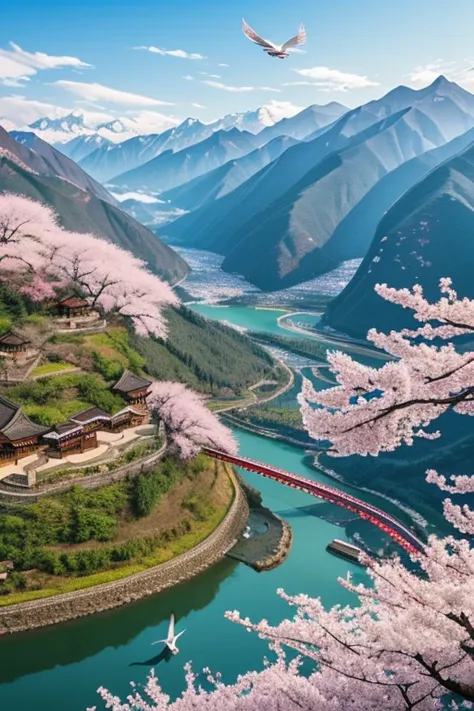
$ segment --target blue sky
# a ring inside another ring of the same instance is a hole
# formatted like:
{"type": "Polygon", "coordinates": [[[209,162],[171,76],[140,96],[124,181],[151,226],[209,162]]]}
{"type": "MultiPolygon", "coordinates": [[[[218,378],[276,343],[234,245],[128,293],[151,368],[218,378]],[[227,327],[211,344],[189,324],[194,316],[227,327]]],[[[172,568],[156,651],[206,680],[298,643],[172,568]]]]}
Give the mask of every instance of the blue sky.
{"type": "Polygon", "coordinates": [[[0,116],[17,123],[30,122],[38,117],[77,108],[87,112],[91,120],[109,116],[125,116],[151,126],[169,116],[183,119],[192,114],[207,122],[226,113],[253,109],[271,102],[283,112],[315,103],[323,104],[335,100],[352,107],[379,96],[400,83],[420,88],[441,72],[474,92],[474,72],[466,71],[474,65],[474,3],[469,0],[296,0],[285,3],[281,0],[134,0],[61,0],[3,0],[0,30],[0,116]],[[296,33],[300,21],[304,23],[309,37],[303,53],[293,54],[283,61],[271,58],[242,35],[240,24],[242,15],[259,34],[280,43],[296,33]],[[200,58],[161,53],[155,50],[175,51],[200,58]]]}

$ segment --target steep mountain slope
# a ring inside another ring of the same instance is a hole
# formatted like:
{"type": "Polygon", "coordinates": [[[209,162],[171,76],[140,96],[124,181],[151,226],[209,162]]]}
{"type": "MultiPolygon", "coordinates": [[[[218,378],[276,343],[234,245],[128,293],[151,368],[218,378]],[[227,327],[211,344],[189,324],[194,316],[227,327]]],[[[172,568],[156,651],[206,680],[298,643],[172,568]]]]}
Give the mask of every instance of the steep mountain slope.
{"type": "MultiPolygon", "coordinates": [[[[176,282],[189,271],[186,262],[171,249],[159,241],[155,235],[124,212],[110,203],[100,199],[71,183],[60,178],[40,175],[30,168],[28,164],[12,152],[0,147],[0,192],[10,192],[23,195],[44,202],[56,210],[62,223],[67,229],[79,232],[90,232],[109,240],[133,253],[147,262],[152,270],[172,282],[176,282]]],[[[6,134],[11,142],[20,148],[25,156],[33,161],[37,159],[37,155],[25,147],[19,144],[6,134]]]]}
{"type": "Polygon", "coordinates": [[[205,139],[215,132],[211,125],[204,124],[196,119],[189,118],[177,126],[160,133],[134,137],[124,142],[111,146],[102,146],[84,158],[81,162],[81,167],[100,182],[107,182],[116,176],[139,167],[157,156],[165,150],[179,151],[205,139]]]}
{"type": "Polygon", "coordinates": [[[339,252],[346,253],[350,243],[358,244],[362,241],[366,243],[368,235],[373,235],[383,214],[410,189],[427,176],[432,170],[468,147],[474,140],[474,128],[449,142],[426,152],[404,163],[380,179],[374,186],[347,215],[333,233],[333,241],[337,242],[339,252]]]}
{"type": "MultiPolygon", "coordinates": [[[[351,117],[346,126],[346,135],[354,135],[386,117],[409,107],[416,108],[434,122],[443,136],[444,141],[448,141],[471,128],[473,124],[474,110],[474,95],[440,75],[430,86],[419,90],[415,90],[405,86],[396,87],[381,98],[370,102],[353,111],[351,117]]],[[[307,141],[320,134],[322,129],[318,129],[315,133],[308,136],[307,141]]]]}
{"type": "Polygon", "coordinates": [[[275,201],[334,149],[347,145],[348,140],[344,133],[344,126],[350,114],[346,114],[334,126],[321,136],[308,143],[299,143],[289,148],[278,158],[230,193],[187,214],[166,226],[166,235],[177,242],[190,246],[211,250],[224,254],[234,245],[233,235],[248,220],[271,202],[275,201]]]}
{"type": "Polygon", "coordinates": [[[290,149],[231,193],[180,218],[164,228],[168,237],[183,244],[217,251],[227,256],[223,266],[226,270],[240,272],[263,289],[278,289],[317,275],[337,265],[341,260],[363,256],[370,243],[370,238],[384,211],[402,194],[399,190],[411,187],[418,178],[415,171],[413,183],[405,177],[405,185],[393,183],[379,202],[374,198],[367,209],[356,207],[383,177],[408,160],[444,143],[459,131],[472,127],[473,119],[464,109],[474,110],[474,96],[442,78],[423,91],[417,91],[400,87],[378,100],[348,112],[331,127],[316,132],[316,137],[290,149]],[[391,113],[393,108],[416,98],[416,108],[391,113]],[[356,153],[342,153],[358,146],[356,153]],[[374,118],[387,117],[374,124],[374,118]],[[394,124],[390,121],[393,116],[398,117],[394,124]]]}
{"type": "Polygon", "coordinates": [[[72,160],[41,139],[31,132],[12,131],[9,139],[0,128],[0,144],[16,155],[22,160],[33,170],[41,175],[59,177],[72,183],[101,199],[116,205],[118,204],[115,198],[101,185],[86,173],[72,160]]]}
{"type": "Polygon", "coordinates": [[[380,222],[368,253],[350,283],[332,303],[325,314],[324,321],[332,327],[356,337],[364,337],[370,327],[397,329],[416,324],[408,312],[382,300],[374,291],[375,283],[387,283],[396,288],[409,287],[416,283],[421,284],[428,298],[439,298],[439,279],[449,275],[453,280],[454,288],[463,296],[474,298],[474,282],[472,278],[474,265],[474,143],[465,150],[439,166],[395,203],[380,222]]]}
{"type": "Polygon", "coordinates": [[[77,136],[64,144],[57,144],[56,148],[77,163],[97,149],[102,147],[105,149],[115,144],[96,133],[95,135],[77,136]]]}
{"type": "Polygon", "coordinates": [[[160,196],[165,200],[170,200],[172,204],[186,210],[193,210],[208,202],[218,199],[235,189],[264,167],[281,155],[288,148],[297,143],[296,139],[282,136],[272,140],[267,144],[238,159],[232,160],[219,167],[184,184],[165,192],[160,196]]]}
{"type": "Polygon", "coordinates": [[[259,136],[266,142],[267,142],[279,136],[286,136],[301,140],[305,138],[312,133],[318,130],[328,126],[346,113],[350,109],[336,102],[332,102],[324,106],[312,105],[308,107],[292,117],[283,119],[277,123],[264,129],[259,136]]]}
{"type": "MultiPolygon", "coordinates": [[[[234,245],[222,264],[225,271],[236,271],[261,288],[267,290],[286,287],[314,277],[337,266],[341,261],[364,256],[370,245],[371,233],[359,232],[359,241],[352,237],[350,212],[381,178],[407,160],[420,154],[436,145],[443,143],[443,139],[429,119],[415,109],[404,109],[354,137],[344,149],[332,153],[308,173],[278,200],[256,215],[234,234],[234,245]]],[[[382,218],[382,209],[377,216],[382,218]]]]}
{"type": "Polygon", "coordinates": [[[168,150],[141,166],[114,178],[114,184],[131,189],[143,189],[155,192],[169,190],[224,164],[229,160],[238,158],[250,152],[261,144],[258,137],[248,132],[242,132],[235,128],[228,131],[217,131],[203,141],[197,143],[186,149],[174,153],[168,150]]]}

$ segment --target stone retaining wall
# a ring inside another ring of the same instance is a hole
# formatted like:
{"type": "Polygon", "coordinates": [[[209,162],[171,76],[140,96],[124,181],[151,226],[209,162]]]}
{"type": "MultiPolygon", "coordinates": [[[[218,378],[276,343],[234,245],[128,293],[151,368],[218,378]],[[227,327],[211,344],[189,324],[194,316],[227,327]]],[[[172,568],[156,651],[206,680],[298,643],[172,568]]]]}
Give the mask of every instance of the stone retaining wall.
{"type": "Polygon", "coordinates": [[[163,564],[120,580],[100,585],[80,591],[62,594],[43,599],[8,606],[0,608],[0,634],[9,634],[63,622],[124,605],[173,586],[194,576],[221,559],[234,544],[244,529],[248,516],[248,505],[232,471],[231,477],[235,493],[233,501],[225,518],[211,535],[191,550],[163,564]]]}
{"type": "Polygon", "coordinates": [[[143,471],[149,471],[163,455],[166,450],[166,443],[160,449],[148,455],[116,469],[110,472],[101,472],[91,475],[68,479],[55,485],[46,485],[41,489],[25,491],[24,487],[17,486],[0,481],[0,501],[11,503],[30,504],[36,502],[39,497],[59,493],[68,489],[75,485],[90,489],[108,485],[121,480],[127,477],[136,475],[143,471]]]}
{"type": "Polygon", "coordinates": [[[293,535],[291,527],[286,521],[275,514],[272,514],[282,523],[282,536],[279,544],[278,549],[274,555],[260,561],[257,561],[252,567],[259,572],[268,571],[278,567],[286,558],[289,554],[291,549],[293,539],[293,535]]]}

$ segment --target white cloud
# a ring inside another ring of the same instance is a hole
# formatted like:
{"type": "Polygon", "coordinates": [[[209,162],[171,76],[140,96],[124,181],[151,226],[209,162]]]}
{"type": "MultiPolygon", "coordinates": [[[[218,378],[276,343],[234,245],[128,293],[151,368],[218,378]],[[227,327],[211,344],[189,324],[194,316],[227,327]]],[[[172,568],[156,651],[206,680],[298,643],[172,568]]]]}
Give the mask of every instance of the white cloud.
{"type": "Polygon", "coordinates": [[[193,103],[191,104],[194,108],[201,109],[206,109],[206,107],[198,103],[193,103]]]}
{"type": "Polygon", "coordinates": [[[415,69],[407,75],[410,84],[417,89],[426,87],[435,81],[440,75],[444,75],[448,80],[455,82],[467,89],[472,90],[474,83],[474,76],[472,72],[472,66],[473,60],[466,59],[463,63],[459,63],[451,61],[447,62],[441,59],[438,59],[428,64],[415,67],[415,69]]]}
{"type": "Polygon", "coordinates": [[[110,192],[120,203],[126,200],[133,200],[149,204],[158,203],[164,203],[164,201],[158,199],[152,195],[147,194],[139,192],[132,192],[118,193],[110,192]]]}
{"type": "Polygon", "coordinates": [[[194,80],[194,77],[190,75],[184,75],[183,78],[185,80],[190,81],[194,80]]]}
{"type": "Polygon", "coordinates": [[[379,83],[371,80],[366,76],[342,72],[338,70],[320,66],[304,69],[293,69],[293,71],[304,77],[308,77],[308,83],[314,86],[327,91],[338,91],[345,92],[350,90],[359,89],[375,86],[379,86],[379,83]]]}
{"type": "Polygon", "coordinates": [[[53,118],[58,118],[66,115],[71,112],[71,109],[67,109],[43,102],[26,99],[24,96],[18,95],[10,95],[12,96],[0,97],[0,115],[13,122],[17,127],[21,127],[25,125],[33,122],[39,118],[46,116],[53,118]]]}
{"type": "Polygon", "coordinates": [[[139,50],[145,50],[163,56],[169,56],[186,59],[195,60],[201,60],[206,58],[198,53],[190,53],[184,50],[180,49],[172,50],[168,50],[152,46],[139,46],[133,48],[139,50]]]}
{"type": "Polygon", "coordinates": [[[274,123],[284,118],[288,118],[294,116],[305,108],[304,106],[297,106],[288,101],[280,101],[273,99],[260,108],[265,112],[271,120],[274,123]]]}
{"type": "Polygon", "coordinates": [[[180,123],[181,119],[163,114],[153,111],[144,110],[137,112],[128,111],[126,116],[129,116],[129,122],[125,117],[120,119],[126,127],[141,134],[159,133],[180,123]]]}
{"type": "Polygon", "coordinates": [[[218,66],[221,67],[229,67],[229,64],[223,63],[219,63],[218,66]]]}
{"type": "MultiPolygon", "coordinates": [[[[54,119],[61,118],[72,113],[84,116],[85,133],[93,133],[99,125],[111,122],[118,119],[123,125],[128,133],[116,134],[101,128],[99,133],[113,141],[122,141],[137,134],[159,133],[180,123],[182,119],[167,115],[151,110],[129,110],[120,115],[117,111],[106,112],[62,107],[42,102],[29,100],[22,96],[16,96],[0,97],[0,110],[1,124],[8,130],[24,128],[38,119],[46,117],[54,119]]],[[[62,135],[60,131],[49,130],[38,132],[44,140],[53,142],[70,140],[72,136],[69,132],[62,135]]],[[[101,107],[92,105],[96,109],[101,107]]]]}
{"type": "Polygon", "coordinates": [[[75,57],[48,55],[40,52],[30,53],[24,50],[20,47],[12,42],[10,42],[10,50],[4,49],[0,49],[0,82],[7,86],[20,86],[32,76],[36,74],[38,70],[55,69],[67,67],[80,67],[84,68],[92,66],[75,57]]]}
{"type": "Polygon", "coordinates": [[[209,76],[211,78],[216,79],[220,79],[221,77],[220,75],[214,74],[207,72],[203,72],[201,71],[197,73],[205,76],[209,76]]]}
{"type": "Polygon", "coordinates": [[[280,92],[280,89],[273,88],[264,86],[237,86],[227,85],[223,83],[212,80],[203,80],[203,84],[222,90],[234,93],[240,93],[257,91],[261,91],[280,92]]]}
{"type": "Polygon", "coordinates": [[[168,105],[172,105],[171,103],[136,94],[118,90],[95,83],[89,83],[64,80],[58,80],[52,84],[88,101],[100,101],[125,105],[129,104],[137,106],[168,105]]]}

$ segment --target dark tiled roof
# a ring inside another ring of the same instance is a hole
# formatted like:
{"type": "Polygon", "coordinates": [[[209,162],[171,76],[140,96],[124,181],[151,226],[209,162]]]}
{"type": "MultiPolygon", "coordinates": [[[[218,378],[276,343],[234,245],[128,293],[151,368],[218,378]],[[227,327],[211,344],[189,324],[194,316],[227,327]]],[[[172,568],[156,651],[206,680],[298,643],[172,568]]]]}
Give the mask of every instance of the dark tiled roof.
{"type": "Polygon", "coordinates": [[[86,410],[82,411],[75,415],[70,418],[72,422],[84,424],[85,423],[97,419],[105,419],[109,420],[111,416],[106,412],[100,408],[96,407],[93,407],[86,410]]]}
{"type": "Polygon", "coordinates": [[[137,390],[149,387],[151,385],[151,381],[142,378],[132,373],[128,370],[125,370],[118,382],[114,385],[113,389],[120,392],[127,393],[137,390]]]}
{"type": "Polygon", "coordinates": [[[70,308],[75,308],[86,307],[90,304],[84,299],[75,296],[71,296],[64,299],[58,303],[58,305],[70,308]]]}
{"type": "Polygon", "coordinates": [[[10,422],[19,409],[19,407],[10,401],[0,395],[0,430],[10,422]]]}
{"type": "Polygon", "coordinates": [[[12,441],[23,439],[29,437],[38,436],[47,432],[49,428],[34,423],[23,413],[22,409],[18,409],[6,426],[1,427],[2,434],[12,441]]]}
{"type": "Polygon", "coordinates": [[[44,435],[47,438],[60,438],[75,431],[78,433],[82,433],[83,429],[81,426],[76,423],[72,422],[66,422],[55,426],[51,431],[44,435]]]}
{"type": "Polygon", "coordinates": [[[29,341],[15,331],[10,331],[0,338],[0,346],[4,344],[7,345],[25,345],[31,343],[29,341]]]}

